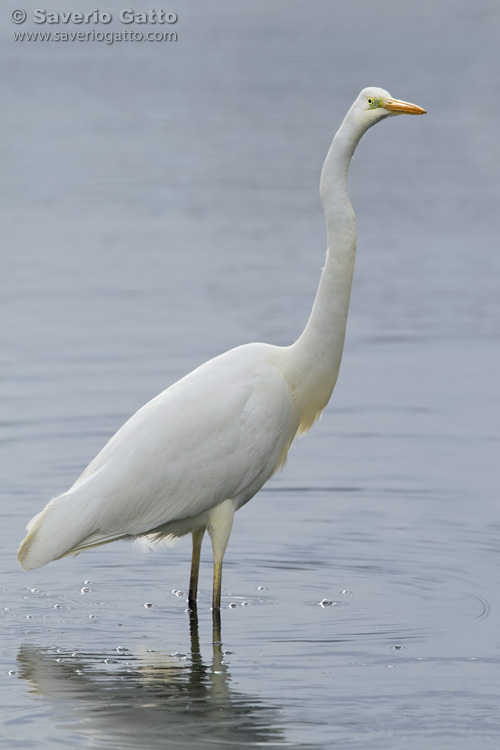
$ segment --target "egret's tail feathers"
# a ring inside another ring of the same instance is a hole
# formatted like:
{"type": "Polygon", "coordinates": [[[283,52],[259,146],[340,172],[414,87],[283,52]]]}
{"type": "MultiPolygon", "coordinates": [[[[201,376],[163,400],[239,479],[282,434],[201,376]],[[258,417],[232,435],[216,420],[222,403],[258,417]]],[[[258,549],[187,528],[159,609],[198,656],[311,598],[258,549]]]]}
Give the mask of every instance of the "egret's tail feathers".
{"type": "Polygon", "coordinates": [[[130,538],[130,534],[112,534],[106,535],[100,532],[97,532],[87,537],[66,552],[58,557],[63,557],[71,555],[76,555],[85,550],[104,545],[121,539],[130,538]]]}
{"type": "Polygon", "coordinates": [[[21,543],[18,553],[18,559],[23,569],[28,570],[41,567],[52,561],[68,555],[75,555],[82,551],[114,541],[129,536],[124,533],[109,534],[96,529],[94,524],[89,521],[88,504],[79,502],[70,491],[53,500],[38,514],[29,522],[27,529],[29,533],[21,543]]]}

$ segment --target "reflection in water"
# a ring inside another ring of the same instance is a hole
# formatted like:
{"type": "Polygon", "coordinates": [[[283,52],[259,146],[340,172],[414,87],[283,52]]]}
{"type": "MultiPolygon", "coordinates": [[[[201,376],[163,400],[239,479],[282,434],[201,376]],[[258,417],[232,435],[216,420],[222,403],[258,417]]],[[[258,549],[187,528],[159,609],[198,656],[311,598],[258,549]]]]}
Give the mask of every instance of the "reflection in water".
{"type": "Polygon", "coordinates": [[[275,728],[278,709],[260,704],[259,699],[231,690],[229,674],[220,642],[214,640],[212,663],[208,666],[203,662],[199,644],[197,615],[191,613],[191,655],[187,660],[180,655],[149,651],[139,655],[115,651],[111,654],[75,654],[68,651],[22,646],[17,654],[21,677],[31,684],[30,692],[52,702],[58,725],[63,722],[65,732],[69,730],[91,740],[93,746],[132,748],[197,747],[216,743],[231,747],[264,744],[277,747],[287,745],[282,730],[275,728]]]}

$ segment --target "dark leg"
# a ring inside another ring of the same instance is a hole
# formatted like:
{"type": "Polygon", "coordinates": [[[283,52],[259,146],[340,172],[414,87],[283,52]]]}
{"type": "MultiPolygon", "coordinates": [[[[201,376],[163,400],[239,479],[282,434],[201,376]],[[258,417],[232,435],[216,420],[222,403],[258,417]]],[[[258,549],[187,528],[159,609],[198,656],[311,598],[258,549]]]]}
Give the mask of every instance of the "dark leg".
{"type": "Polygon", "coordinates": [[[213,641],[214,645],[219,647],[222,641],[221,636],[221,618],[220,607],[212,611],[213,641]]]}
{"type": "Polygon", "coordinates": [[[214,567],[213,590],[212,608],[214,611],[220,609],[221,595],[222,569],[222,561],[214,561],[214,567]]]}
{"type": "Polygon", "coordinates": [[[192,532],[193,548],[189,590],[188,605],[190,609],[195,609],[197,605],[197,594],[199,571],[201,548],[205,529],[199,529],[192,532]]]}

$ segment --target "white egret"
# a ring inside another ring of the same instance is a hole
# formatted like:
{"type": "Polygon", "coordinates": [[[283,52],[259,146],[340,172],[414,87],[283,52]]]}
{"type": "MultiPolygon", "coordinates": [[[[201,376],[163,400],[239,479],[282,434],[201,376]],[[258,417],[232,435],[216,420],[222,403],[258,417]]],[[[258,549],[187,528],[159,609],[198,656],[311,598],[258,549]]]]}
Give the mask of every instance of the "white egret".
{"type": "Polygon", "coordinates": [[[18,558],[24,570],[37,568],[57,559],[120,539],[146,537],[152,541],[192,534],[193,547],[188,604],[195,607],[201,546],[206,529],[211,537],[214,563],[213,610],[220,608],[222,563],[236,511],[251,499],[284,463],[295,436],[310,429],[328,403],[338,376],[343,348],[356,249],[355,217],[347,190],[347,170],[358,141],[369,128],[386,117],[399,114],[425,114],[425,110],[413,104],[393,99],[385,89],[367,88],[361,92],[347,114],[332,143],[322,171],[320,193],[326,219],[327,237],[327,256],[312,311],[304,331],[293,345],[282,347],[257,342],[237,347],[203,364],[157,396],[138,411],[114,435],[68,491],[50,501],[27,525],[28,532],[19,549],[18,558]]]}

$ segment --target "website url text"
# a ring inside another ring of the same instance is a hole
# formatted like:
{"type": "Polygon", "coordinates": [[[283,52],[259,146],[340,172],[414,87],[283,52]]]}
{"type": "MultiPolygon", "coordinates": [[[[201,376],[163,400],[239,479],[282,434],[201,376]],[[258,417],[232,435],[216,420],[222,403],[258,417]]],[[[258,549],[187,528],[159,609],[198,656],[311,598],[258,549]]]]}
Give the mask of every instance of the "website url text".
{"type": "Polygon", "coordinates": [[[18,42],[102,42],[111,45],[117,42],[174,42],[178,41],[178,36],[176,32],[155,31],[144,33],[140,31],[100,31],[90,30],[88,31],[69,32],[67,31],[45,32],[37,31],[33,32],[21,31],[13,32],[14,40],[18,42]]]}

